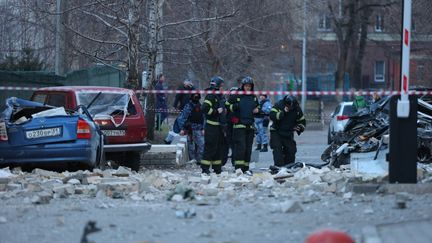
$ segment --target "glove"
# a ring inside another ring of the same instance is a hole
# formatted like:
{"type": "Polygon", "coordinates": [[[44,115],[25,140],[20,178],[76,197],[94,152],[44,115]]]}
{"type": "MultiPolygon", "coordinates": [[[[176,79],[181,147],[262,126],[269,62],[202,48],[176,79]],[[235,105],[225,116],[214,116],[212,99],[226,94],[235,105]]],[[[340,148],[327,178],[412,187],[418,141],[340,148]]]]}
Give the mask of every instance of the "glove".
{"type": "Polygon", "coordinates": [[[298,125],[294,127],[293,130],[297,132],[298,135],[300,135],[304,130],[303,126],[300,126],[298,125]]]}

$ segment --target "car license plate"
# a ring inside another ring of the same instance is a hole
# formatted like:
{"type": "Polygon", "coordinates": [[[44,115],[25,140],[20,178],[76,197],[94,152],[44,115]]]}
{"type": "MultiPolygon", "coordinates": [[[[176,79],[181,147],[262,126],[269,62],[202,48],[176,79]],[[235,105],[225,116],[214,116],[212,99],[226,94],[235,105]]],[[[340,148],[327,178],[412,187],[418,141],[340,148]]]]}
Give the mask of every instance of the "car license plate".
{"type": "Polygon", "coordinates": [[[103,134],[106,136],[125,136],[125,130],[102,130],[103,134]]]}
{"type": "Polygon", "coordinates": [[[0,141],[8,141],[8,137],[7,133],[6,124],[5,122],[0,122],[0,141]]]}
{"type": "Polygon", "coordinates": [[[57,127],[53,128],[41,129],[36,130],[26,131],[26,138],[29,139],[34,139],[46,137],[50,137],[57,136],[61,135],[61,127],[57,127]]]}

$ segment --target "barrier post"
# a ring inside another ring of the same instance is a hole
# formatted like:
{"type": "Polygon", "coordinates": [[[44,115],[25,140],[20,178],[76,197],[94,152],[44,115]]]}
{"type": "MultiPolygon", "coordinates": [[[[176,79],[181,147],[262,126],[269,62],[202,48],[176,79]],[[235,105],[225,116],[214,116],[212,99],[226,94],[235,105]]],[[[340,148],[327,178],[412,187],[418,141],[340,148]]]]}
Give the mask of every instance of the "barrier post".
{"type": "Polygon", "coordinates": [[[401,58],[401,96],[393,96],[390,102],[390,128],[389,165],[389,183],[417,183],[417,128],[416,124],[417,120],[417,99],[414,95],[409,96],[409,72],[410,50],[411,10],[411,0],[403,0],[403,19],[401,47],[402,47],[401,58]]]}

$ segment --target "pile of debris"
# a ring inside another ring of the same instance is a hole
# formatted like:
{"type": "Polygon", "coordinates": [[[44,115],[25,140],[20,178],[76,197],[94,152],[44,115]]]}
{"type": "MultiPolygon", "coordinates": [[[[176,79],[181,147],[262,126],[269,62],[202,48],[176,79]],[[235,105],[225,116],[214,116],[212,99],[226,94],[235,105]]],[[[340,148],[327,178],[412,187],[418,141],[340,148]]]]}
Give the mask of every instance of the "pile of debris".
{"type": "MultiPolygon", "coordinates": [[[[221,175],[211,174],[201,174],[195,164],[189,168],[179,169],[170,171],[154,170],[147,170],[137,173],[125,167],[120,167],[116,170],[112,169],[102,170],[67,172],[60,173],[41,169],[36,169],[31,172],[23,172],[18,167],[12,170],[8,168],[0,169],[0,200],[6,200],[16,198],[23,199],[23,203],[36,204],[48,204],[52,200],[61,200],[72,197],[79,197],[103,199],[121,199],[137,201],[187,201],[192,200],[198,204],[210,204],[222,199],[246,198],[250,195],[270,195],[277,198],[296,195],[299,199],[305,196],[305,200],[319,200],[320,196],[328,194],[343,195],[350,192],[350,185],[358,183],[382,183],[386,178],[371,178],[367,180],[350,172],[349,166],[342,166],[338,169],[333,170],[328,167],[316,168],[305,165],[289,169],[281,169],[277,174],[272,174],[268,171],[258,171],[251,176],[244,174],[239,170],[234,172],[223,171],[221,175]]],[[[419,181],[432,182],[432,167],[428,165],[419,174],[419,181]]]]}
{"type": "MultiPolygon", "coordinates": [[[[379,152],[388,148],[389,136],[389,129],[390,97],[386,97],[378,101],[352,115],[346,125],[343,131],[334,133],[334,138],[332,143],[326,148],[321,156],[322,160],[335,167],[350,163],[350,153],[357,152],[367,152],[376,151],[375,160],[379,152]]],[[[418,144],[418,149],[417,153],[418,161],[424,163],[428,163],[432,162],[432,158],[431,154],[432,148],[432,98],[424,96],[418,99],[418,110],[417,114],[418,118],[417,124],[418,144]]]]}

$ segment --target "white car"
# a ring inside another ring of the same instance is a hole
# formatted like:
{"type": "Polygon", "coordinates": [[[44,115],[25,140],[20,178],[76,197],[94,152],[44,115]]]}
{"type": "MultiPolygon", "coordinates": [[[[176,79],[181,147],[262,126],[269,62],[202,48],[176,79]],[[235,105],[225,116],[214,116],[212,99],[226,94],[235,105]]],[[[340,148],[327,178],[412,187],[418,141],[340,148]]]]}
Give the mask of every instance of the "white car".
{"type": "Polygon", "coordinates": [[[343,131],[345,126],[348,121],[349,117],[353,112],[353,102],[341,102],[335,109],[335,111],[331,113],[331,117],[328,132],[328,144],[332,143],[334,133],[337,132],[343,131]]]}

